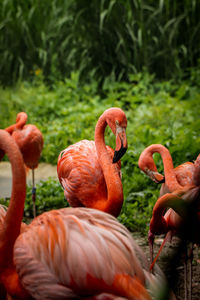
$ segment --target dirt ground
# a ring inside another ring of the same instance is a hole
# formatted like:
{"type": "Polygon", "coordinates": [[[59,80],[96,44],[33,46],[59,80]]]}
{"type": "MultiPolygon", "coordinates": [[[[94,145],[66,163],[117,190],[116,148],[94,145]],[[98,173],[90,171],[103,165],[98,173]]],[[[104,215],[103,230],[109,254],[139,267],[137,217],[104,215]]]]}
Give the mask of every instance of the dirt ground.
{"type": "MultiPolygon", "coordinates": [[[[184,295],[184,255],[182,249],[184,247],[180,244],[180,240],[174,236],[171,243],[166,243],[160,256],[157,262],[159,266],[165,274],[173,291],[175,295],[177,300],[185,300],[184,295]]],[[[192,300],[200,300],[200,249],[196,246],[194,249],[193,254],[194,256],[192,264],[192,300]]],[[[149,249],[148,245],[147,238],[143,237],[138,233],[133,233],[133,236],[136,241],[141,247],[150,261],[149,249]]],[[[154,253],[157,254],[157,250],[158,251],[163,240],[164,239],[160,237],[155,239],[154,249],[154,253]]]]}

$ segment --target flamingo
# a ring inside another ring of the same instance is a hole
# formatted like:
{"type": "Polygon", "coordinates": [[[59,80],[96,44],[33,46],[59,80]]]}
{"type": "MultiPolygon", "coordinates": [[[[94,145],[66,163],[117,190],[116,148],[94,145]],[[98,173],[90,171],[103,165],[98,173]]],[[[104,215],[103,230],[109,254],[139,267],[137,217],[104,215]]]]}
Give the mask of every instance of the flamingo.
{"type": "MultiPolygon", "coordinates": [[[[14,124],[4,129],[9,133],[10,133],[15,140],[18,145],[23,156],[24,162],[27,168],[31,169],[32,171],[32,191],[33,211],[33,215],[35,218],[36,214],[35,202],[36,200],[36,191],[35,182],[34,169],[38,167],[38,165],[40,157],[43,147],[43,143],[44,143],[42,134],[40,130],[34,125],[30,124],[25,125],[27,121],[27,114],[24,112],[19,112],[16,119],[16,124],[14,124]]],[[[4,155],[3,151],[0,151],[0,160],[4,155]]]]}
{"type": "MultiPolygon", "coordinates": [[[[187,185],[171,193],[167,193],[160,197],[157,201],[153,209],[152,217],[150,223],[150,232],[152,235],[165,233],[166,234],[170,233],[172,235],[179,234],[185,241],[189,241],[193,243],[200,244],[200,203],[199,199],[200,195],[200,154],[194,163],[195,171],[194,169],[193,179],[194,185],[187,185]],[[165,212],[166,208],[171,208],[165,212]]],[[[192,254],[193,246],[190,251],[189,278],[189,288],[187,292],[187,265],[184,261],[185,287],[185,299],[191,300],[192,290],[192,254]]],[[[160,249],[151,266],[151,270],[152,269],[165,243],[166,239],[165,239],[160,248],[160,249]]]]}
{"type": "MultiPolygon", "coordinates": [[[[175,168],[174,167],[172,158],[170,152],[167,148],[160,144],[152,144],[146,148],[141,154],[139,158],[138,164],[140,169],[156,183],[162,183],[160,191],[160,197],[165,194],[176,190],[187,185],[192,185],[195,183],[193,182],[194,164],[191,162],[186,162],[182,164],[175,168]],[[165,178],[162,174],[158,173],[157,168],[154,161],[153,156],[154,153],[158,153],[161,155],[164,166],[164,171],[167,175],[168,180],[165,180],[165,178]]],[[[153,261],[153,248],[154,236],[150,231],[148,236],[149,242],[151,262],[153,261]]],[[[178,216],[174,216],[175,212],[171,210],[167,213],[173,218],[178,218],[178,216]]],[[[166,240],[171,236],[168,234],[166,240]]]]}
{"type": "Polygon", "coordinates": [[[167,148],[160,144],[152,144],[146,148],[141,154],[138,162],[139,168],[155,182],[158,183],[162,183],[160,191],[160,197],[166,193],[171,192],[182,186],[189,184],[193,184],[192,180],[193,176],[194,168],[194,164],[191,162],[186,162],[182,164],[175,168],[174,169],[172,158],[170,153],[167,148]],[[175,177],[176,181],[173,180],[169,182],[169,184],[165,182],[164,176],[162,174],[158,173],[157,168],[153,159],[153,153],[159,153],[162,158],[164,166],[168,163],[171,172],[172,180],[175,177]]]}
{"type": "Polygon", "coordinates": [[[4,225],[0,232],[0,281],[10,296],[21,300],[36,299],[50,299],[54,300],[65,299],[79,299],[83,297],[93,297],[97,299],[106,299],[104,293],[110,294],[110,299],[115,296],[123,297],[134,300],[150,300],[151,298],[145,286],[145,282],[151,274],[144,270],[136,256],[136,252],[141,255],[141,261],[145,262],[143,253],[132,237],[128,230],[111,215],[95,209],[81,207],[77,208],[65,208],[46,212],[34,219],[31,224],[27,225],[26,230],[20,233],[26,194],[26,175],[22,156],[16,143],[5,130],[0,130],[0,148],[7,154],[12,166],[12,192],[9,206],[4,219],[4,225]]]}
{"type": "Polygon", "coordinates": [[[123,156],[127,149],[126,129],[127,125],[127,120],[124,112],[119,108],[109,108],[100,117],[96,125],[95,132],[95,141],[83,140],[70,146],[61,152],[58,158],[57,168],[58,178],[64,190],[64,194],[69,203],[72,207],[83,206],[98,209],[109,213],[117,217],[120,213],[123,202],[123,191],[120,173],[120,169],[121,165],[119,160],[123,156]],[[116,137],[116,146],[115,151],[110,147],[105,145],[104,136],[105,129],[107,125],[109,126],[116,137]]]}
{"type": "MultiPolygon", "coordinates": [[[[165,233],[166,237],[163,242],[158,253],[151,266],[152,268],[168,238],[175,234],[180,233],[184,223],[184,219],[180,212],[178,213],[173,208],[180,204],[180,201],[174,201],[180,197],[180,196],[191,201],[197,201],[199,192],[199,182],[200,174],[199,170],[200,154],[194,163],[187,162],[175,168],[173,166],[173,162],[169,150],[160,144],[153,144],[145,149],[140,156],[138,164],[142,171],[146,173],[153,180],[158,183],[163,181],[164,177],[158,172],[152,156],[156,152],[160,153],[164,164],[165,183],[162,184],[160,191],[160,196],[155,205],[153,211],[153,215],[150,224],[150,230],[148,235],[150,247],[151,263],[153,260],[153,242],[155,234],[165,233]],[[165,208],[168,208],[166,202],[167,204],[170,198],[173,203],[170,209],[163,215],[165,208]],[[164,207],[162,203],[165,203],[164,207]]],[[[196,223],[199,227],[200,223],[200,219],[198,216],[200,209],[197,207],[196,211],[193,211],[193,217],[198,220],[196,223]]],[[[189,297],[191,297],[191,264],[192,254],[190,260],[190,280],[189,297]]],[[[185,264],[185,297],[187,297],[186,290],[187,273],[186,272],[187,268],[185,264]]],[[[194,242],[198,239],[196,238],[189,238],[194,242]]]]}

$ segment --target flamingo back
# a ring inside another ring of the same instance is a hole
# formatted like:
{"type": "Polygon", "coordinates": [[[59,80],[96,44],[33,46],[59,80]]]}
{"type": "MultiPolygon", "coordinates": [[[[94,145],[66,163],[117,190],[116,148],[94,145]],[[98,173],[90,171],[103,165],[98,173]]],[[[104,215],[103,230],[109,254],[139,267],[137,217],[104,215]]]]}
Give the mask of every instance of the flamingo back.
{"type": "Polygon", "coordinates": [[[193,178],[194,168],[194,164],[191,162],[187,162],[185,163],[184,163],[175,168],[175,172],[177,180],[180,185],[184,186],[188,184],[193,184],[193,178]]]}
{"type": "MultiPolygon", "coordinates": [[[[99,162],[94,141],[83,140],[70,146],[61,152],[58,159],[57,170],[59,180],[64,190],[65,196],[70,205],[74,207],[80,206],[93,207],[92,201],[96,202],[98,200],[107,200],[107,188],[102,169],[99,162]]],[[[114,154],[114,150],[106,145],[109,155],[113,158],[114,154]]],[[[120,161],[117,164],[116,163],[120,177],[120,171],[121,165],[120,161]]]]}
{"type": "Polygon", "coordinates": [[[28,230],[19,236],[15,244],[14,253],[14,262],[22,284],[27,291],[36,299],[67,299],[66,294],[71,299],[77,295],[77,290],[79,295],[86,295],[89,293],[101,293],[100,287],[93,286],[89,286],[89,278],[94,278],[98,281],[109,287],[109,292],[112,292],[112,285],[115,274],[127,274],[132,277],[136,276],[144,285],[145,279],[144,273],[134,251],[136,244],[128,230],[110,215],[97,210],[85,208],[66,208],[55,211],[47,212],[33,220],[32,224],[28,226],[28,230]]]}
{"type": "MultiPolygon", "coordinates": [[[[189,184],[192,185],[193,183],[193,182],[194,164],[190,162],[186,162],[176,167],[174,170],[176,178],[177,181],[179,185],[184,187],[185,186],[189,184]]],[[[167,183],[163,183],[160,190],[160,196],[161,196],[167,193],[171,192],[166,184],[167,183]]]]}

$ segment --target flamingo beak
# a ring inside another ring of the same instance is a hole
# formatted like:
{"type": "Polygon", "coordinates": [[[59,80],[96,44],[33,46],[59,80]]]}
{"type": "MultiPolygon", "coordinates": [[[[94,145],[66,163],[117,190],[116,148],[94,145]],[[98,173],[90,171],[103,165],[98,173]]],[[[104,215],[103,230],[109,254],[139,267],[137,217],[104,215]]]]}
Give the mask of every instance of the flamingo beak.
{"type": "Polygon", "coordinates": [[[151,169],[146,169],[145,171],[148,176],[155,182],[159,184],[164,183],[165,181],[165,177],[161,174],[155,171],[149,170],[151,169]]]}
{"type": "Polygon", "coordinates": [[[117,126],[116,131],[116,148],[114,153],[113,162],[114,163],[118,162],[120,159],[125,153],[128,147],[127,142],[125,128],[123,128],[119,126],[117,126]]]}

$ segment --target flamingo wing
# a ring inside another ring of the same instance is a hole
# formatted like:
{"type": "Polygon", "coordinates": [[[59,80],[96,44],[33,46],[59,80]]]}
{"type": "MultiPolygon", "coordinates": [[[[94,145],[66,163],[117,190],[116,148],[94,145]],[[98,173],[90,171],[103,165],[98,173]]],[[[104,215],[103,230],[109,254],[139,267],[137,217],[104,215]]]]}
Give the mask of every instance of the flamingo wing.
{"type": "Polygon", "coordinates": [[[195,170],[194,164],[190,162],[187,162],[180,165],[174,169],[175,173],[178,183],[182,186],[184,186],[188,184],[193,184],[193,178],[194,168],[195,170]]]}
{"type": "Polygon", "coordinates": [[[77,295],[93,295],[105,292],[114,293],[116,292],[112,286],[117,275],[124,274],[131,277],[137,276],[140,282],[144,283],[144,274],[134,250],[135,244],[128,230],[123,226],[113,217],[100,211],[86,208],[69,208],[48,212],[36,218],[29,227],[28,230],[19,236],[15,244],[14,253],[14,262],[22,284],[34,299],[72,299],[77,295]]]}
{"type": "MultiPolygon", "coordinates": [[[[179,185],[183,187],[189,184],[191,185],[193,184],[193,180],[194,168],[195,170],[194,164],[190,162],[186,162],[178,166],[174,169],[174,174],[175,172],[176,179],[179,185]]],[[[167,193],[173,192],[168,187],[166,183],[163,183],[160,190],[160,196],[161,196],[167,193]]]]}
{"type": "MultiPolygon", "coordinates": [[[[92,207],[92,201],[96,201],[102,199],[107,200],[107,190],[103,172],[98,159],[95,145],[94,141],[83,140],[79,142],[70,146],[61,152],[58,159],[57,170],[58,176],[61,184],[64,190],[64,194],[70,205],[74,207],[81,206],[92,207]]],[[[114,154],[114,150],[107,146],[107,151],[112,158],[114,154]]],[[[120,173],[120,161],[118,167],[120,173]]]]}

